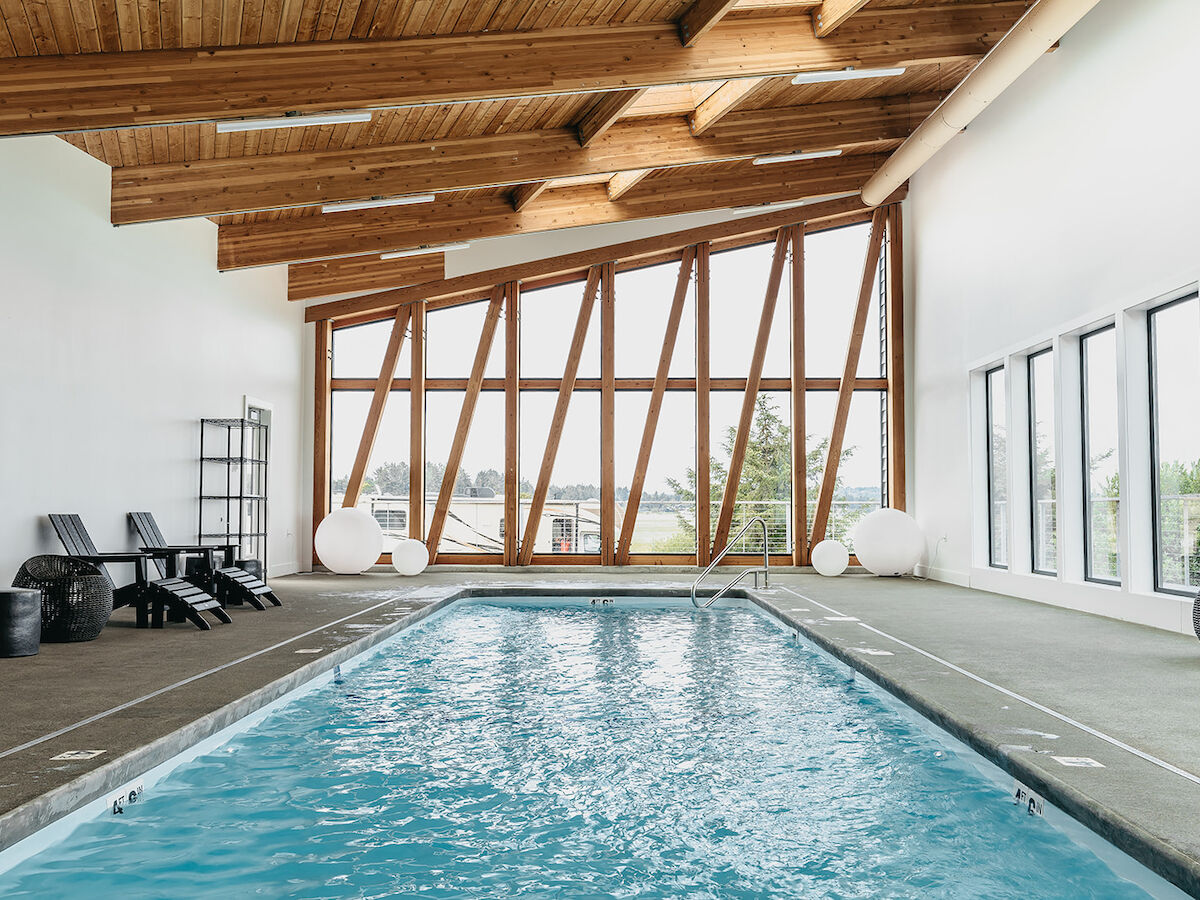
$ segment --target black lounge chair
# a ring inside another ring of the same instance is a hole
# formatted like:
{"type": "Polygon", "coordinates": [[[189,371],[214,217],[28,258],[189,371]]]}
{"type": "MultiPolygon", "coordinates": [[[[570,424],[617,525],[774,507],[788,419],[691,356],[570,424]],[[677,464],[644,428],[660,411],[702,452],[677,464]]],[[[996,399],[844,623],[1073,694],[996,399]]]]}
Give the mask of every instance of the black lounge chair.
{"type": "Polygon", "coordinates": [[[111,583],[112,579],[106,568],[106,563],[134,563],[136,574],[134,583],[114,589],[114,608],[126,605],[133,605],[137,612],[137,627],[163,627],[165,610],[171,621],[189,621],[202,630],[211,630],[211,626],[201,613],[208,611],[222,623],[231,623],[231,619],[215,598],[202,589],[174,576],[173,556],[167,560],[168,576],[152,581],[148,577],[146,561],[166,554],[146,551],[99,553],[86,531],[79,516],[72,514],[51,514],[49,518],[68,555],[94,563],[111,583]]]}
{"type": "Polygon", "coordinates": [[[242,568],[234,565],[234,554],[237,544],[218,544],[168,545],[151,512],[130,512],[129,516],[143,544],[142,549],[155,554],[154,559],[161,575],[176,574],[172,570],[172,559],[165,559],[160,555],[164,550],[174,556],[196,557],[200,565],[194,574],[188,574],[185,569],[184,579],[215,594],[223,605],[239,605],[245,601],[258,610],[266,609],[264,601],[276,606],[282,606],[281,602],[264,581],[242,568]],[[222,565],[218,567],[215,562],[218,551],[222,557],[222,565]]]}

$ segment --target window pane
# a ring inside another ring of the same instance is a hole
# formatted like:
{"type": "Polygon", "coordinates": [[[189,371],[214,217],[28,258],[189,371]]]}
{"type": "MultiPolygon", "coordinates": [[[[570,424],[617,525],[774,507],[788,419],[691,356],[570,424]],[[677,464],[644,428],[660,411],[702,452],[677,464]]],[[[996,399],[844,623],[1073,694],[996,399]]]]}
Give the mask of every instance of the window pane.
{"type": "MultiPolygon", "coordinates": [[[[871,225],[864,223],[805,236],[805,364],[807,377],[840,377],[845,363],[845,354],[854,317],[871,225]]],[[[883,374],[879,292],[880,282],[876,276],[858,369],[858,377],[879,377],[883,374]]],[[[884,257],[882,253],[879,261],[882,268],[884,257]]]]}
{"type": "MultiPolygon", "coordinates": [[[[522,378],[562,378],[582,300],[585,282],[577,281],[551,287],[520,292],[520,361],[522,378]]],[[[579,378],[600,378],[600,297],[597,289],[578,370],[579,378]]]]}
{"type": "Polygon", "coordinates": [[[989,565],[1000,568],[1007,568],[1008,558],[1007,437],[1007,411],[1005,371],[1003,367],[988,371],[986,378],[987,408],[987,426],[989,533],[989,565]]]}
{"type": "MultiPolygon", "coordinates": [[[[429,311],[426,317],[426,378],[468,378],[471,372],[489,305],[488,301],[429,311]]],[[[504,324],[502,315],[495,329],[484,374],[488,378],[504,378],[504,324]]]]}
{"type": "MultiPolygon", "coordinates": [[[[714,378],[727,377],[745,378],[750,368],[774,253],[775,243],[771,242],[712,254],[710,261],[710,293],[711,373],[714,378]]],[[[790,274],[785,266],[775,309],[763,369],[764,377],[787,377],[790,373],[790,274]]]]}
{"type": "MultiPolygon", "coordinates": [[[[504,394],[499,391],[483,391],[479,395],[438,547],[440,553],[502,553],[504,442],[504,394]]],[[[433,518],[438,495],[442,485],[465,394],[458,391],[431,391],[426,394],[425,485],[426,496],[425,513],[426,528],[433,518]]]]}
{"type": "MultiPolygon", "coordinates": [[[[883,426],[881,407],[883,392],[858,390],[852,396],[825,537],[842,543],[853,553],[852,531],[859,520],[882,505],[884,461],[883,426]]],[[[809,391],[806,398],[807,440],[807,509],[810,529],[816,513],[837,402],[837,391],[809,391]]]]}
{"type": "MultiPolygon", "coordinates": [[[[614,344],[614,364],[616,377],[652,377],[656,374],[669,315],[672,307],[680,263],[670,263],[617,273],[615,277],[614,344]]],[[[670,377],[693,377],[695,373],[695,312],[694,295],[695,283],[693,278],[687,290],[669,371],[670,377]]]]}
{"type": "Polygon", "coordinates": [[[1055,452],[1054,358],[1052,349],[1029,357],[1030,442],[1031,499],[1033,570],[1043,574],[1055,574],[1057,570],[1056,460],[1055,452]]]}
{"type": "MultiPolygon", "coordinates": [[[[395,319],[389,318],[385,320],[361,325],[334,329],[332,333],[332,378],[377,378],[395,319]]],[[[410,375],[411,359],[409,332],[402,346],[396,372],[397,377],[406,378],[410,375]]]]}
{"type": "MultiPolygon", "coordinates": [[[[696,553],[695,471],[695,393],[669,390],[665,395],[658,421],[630,546],[633,553],[696,553]]],[[[616,394],[615,465],[617,510],[614,536],[619,538],[642,439],[651,393],[622,391],[616,394]]]]}
{"type": "Polygon", "coordinates": [[[1117,413],[1116,336],[1115,328],[1109,327],[1082,338],[1083,431],[1086,486],[1085,509],[1085,577],[1090,580],[1119,583],[1121,575],[1119,540],[1119,503],[1120,499],[1117,413]]]}
{"type": "Polygon", "coordinates": [[[1155,454],[1155,491],[1157,570],[1156,587],[1161,590],[1177,591],[1193,594],[1200,585],[1200,426],[1197,419],[1197,399],[1200,395],[1200,299],[1192,298],[1155,311],[1150,314],[1153,371],[1152,390],[1152,435],[1155,454]]]}
{"type": "MultiPolygon", "coordinates": [[[[406,391],[393,391],[389,395],[367,467],[358,507],[372,513],[384,529],[383,552],[389,553],[398,539],[408,536],[408,505],[410,438],[410,394],[406,391]]],[[[341,507],[372,398],[371,391],[333,391],[331,397],[331,508],[341,507]]]]}

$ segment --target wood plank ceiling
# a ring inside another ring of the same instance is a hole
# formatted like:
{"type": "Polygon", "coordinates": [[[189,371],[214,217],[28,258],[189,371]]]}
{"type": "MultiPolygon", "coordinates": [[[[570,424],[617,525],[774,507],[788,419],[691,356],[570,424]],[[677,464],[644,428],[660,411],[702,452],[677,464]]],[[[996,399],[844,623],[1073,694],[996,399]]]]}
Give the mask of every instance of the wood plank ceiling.
{"type": "Polygon", "coordinates": [[[113,168],[113,224],[208,216],[219,225],[218,264],[222,269],[288,263],[290,299],[308,299],[392,288],[441,277],[441,245],[495,236],[854,192],[1018,19],[1031,0],[360,0],[0,0],[0,134],[54,133],[113,168]],[[371,121],[219,133],[221,119],[369,109],[371,121]],[[432,203],[322,214],[321,203],[433,193],[432,203]],[[793,85],[795,73],[900,66],[901,75],[793,85]],[[838,157],[755,165],[754,158],[799,152],[839,151],[838,157]],[[382,252],[429,248],[433,251],[404,260],[381,260],[382,252]]]}

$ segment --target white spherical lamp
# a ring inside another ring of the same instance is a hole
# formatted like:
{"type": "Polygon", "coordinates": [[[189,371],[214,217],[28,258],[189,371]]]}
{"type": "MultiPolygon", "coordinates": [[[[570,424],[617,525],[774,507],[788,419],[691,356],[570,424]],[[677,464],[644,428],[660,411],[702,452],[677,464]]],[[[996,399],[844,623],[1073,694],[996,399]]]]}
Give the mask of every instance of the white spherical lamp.
{"type": "Polygon", "coordinates": [[[881,576],[895,576],[911,573],[924,552],[924,539],[921,529],[912,517],[899,510],[884,508],[872,512],[859,521],[852,532],[854,549],[860,564],[874,574],[881,576]]]}
{"type": "Polygon", "coordinates": [[[811,556],[811,563],[818,573],[824,576],[831,577],[837,576],[843,573],[849,564],[849,554],[845,546],[836,540],[823,540],[812,549],[811,556]]]}
{"type": "Polygon", "coordinates": [[[429,553],[424,543],[414,539],[401,539],[394,547],[391,554],[393,566],[397,573],[407,576],[414,576],[419,574],[427,567],[429,560],[429,553]]]}
{"type": "Polygon", "coordinates": [[[357,575],[376,563],[382,551],[383,541],[382,529],[376,519],[365,511],[354,508],[338,508],[325,517],[318,527],[314,539],[315,550],[322,564],[336,574],[357,575]]]}

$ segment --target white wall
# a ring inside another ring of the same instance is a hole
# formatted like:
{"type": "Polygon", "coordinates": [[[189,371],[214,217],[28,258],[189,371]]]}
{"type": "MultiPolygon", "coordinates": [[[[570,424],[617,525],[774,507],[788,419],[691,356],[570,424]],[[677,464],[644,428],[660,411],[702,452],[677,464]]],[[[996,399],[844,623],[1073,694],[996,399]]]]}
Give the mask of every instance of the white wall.
{"type": "Polygon", "coordinates": [[[1200,144],[1200,80],[1196,73],[1196,34],[1200,32],[1200,5],[1193,0],[1104,0],[1062,40],[1060,48],[1042,59],[972,125],[914,177],[906,208],[909,297],[916,311],[910,351],[912,412],[910,463],[912,507],[932,546],[945,535],[936,563],[935,577],[1186,631],[1182,600],[988,570],[972,552],[971,468],[969,370],[1184,286],[1200,275],[1200,171],[1195,150],[1200,144]]]}
{"type": "Polygon", "coordinates": [[[308,488],[301,457],[305,441],[302,309],[287,302],[284,268],[219,274],[215,262],[216,225],[202,220],[113,228],[109,223],[109,168],[56,137],[0,140],[0,447],[0,583],[8,584],[25,557],[62,552],[45,516],[52,512],[78,512],[101,551],[137,546],[125,519],[130,510],[152,510],[169,541],[193,541],[197,534],[198,418],[242,415],[244,394],[273,404],[269,562],[272,575],[298,569],[308,488]]]}

